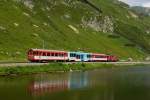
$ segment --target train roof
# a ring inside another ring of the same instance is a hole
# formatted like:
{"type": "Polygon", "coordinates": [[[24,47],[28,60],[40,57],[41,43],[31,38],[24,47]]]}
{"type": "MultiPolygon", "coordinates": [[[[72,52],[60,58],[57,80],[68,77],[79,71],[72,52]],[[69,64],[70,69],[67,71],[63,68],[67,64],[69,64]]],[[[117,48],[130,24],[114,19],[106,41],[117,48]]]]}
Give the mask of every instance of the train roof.
{"type": "Polygon", "coordinates": [[[92,54],[90,53],[79,51],[69,51],[69,53],[73,53],[82,54],[92,54]]]}
{"type": "Polygon", "coordinates": [[[91,54],[98,55],[106,55],[106,54],[94,53],[91,54]]]}
{"type": "Polygon", "coordinates": [[[28,50],[31,51],[36,51],[49,52],[62,52],[66,53],[66,52],[80,54],[88,54],[101,55],[105,55],[107,54],[94,53],[89,53],[81,51],[69,51],[59,50],[55,50],[41,49],[36,49],[32,48],[28,50]]]}
{"type": "Polygon", "coordinates": [[[57,50],[53,50],[41,49],[29,49],[30,52],[30,50],[34,51],[38,51],[49,52],[66,52],[68,51],[57,50]]]}

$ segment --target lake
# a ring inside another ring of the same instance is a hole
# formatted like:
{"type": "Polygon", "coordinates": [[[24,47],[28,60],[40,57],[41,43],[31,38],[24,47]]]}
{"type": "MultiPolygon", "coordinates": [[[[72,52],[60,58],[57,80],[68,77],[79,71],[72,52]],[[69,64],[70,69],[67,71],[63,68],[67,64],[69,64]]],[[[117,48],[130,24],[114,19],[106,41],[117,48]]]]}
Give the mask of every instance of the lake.
{"type": "Polygon", "coordinates": [[[109,68],[104,68],[97,70],[88,71],[82,72],[74,72],[60,73],[40,74],[32,75],[18,76],[14,76],[0,77],[0,100],[150,100],[150,66],[133,66],[135,67],[131,67],[109,68]]]}

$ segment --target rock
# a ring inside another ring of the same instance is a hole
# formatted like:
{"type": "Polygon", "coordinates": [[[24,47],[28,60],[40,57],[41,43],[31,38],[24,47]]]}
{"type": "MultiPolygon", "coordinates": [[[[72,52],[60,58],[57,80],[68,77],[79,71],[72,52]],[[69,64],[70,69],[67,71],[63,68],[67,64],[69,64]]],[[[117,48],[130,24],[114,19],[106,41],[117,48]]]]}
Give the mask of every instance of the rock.
{"type": "Polygon", "coordinates": [[[7,29],[3,26],[0,26],[0,30],[5,30],[7,29]]]}
{"type": "Polygon", "coordinates": [[[7,53],[6,51],[6,55],[9,55],[8,51],[7,53]]]}
{"type": "Polygon", "coordinates": [[[118,60],[121,62],[126,62],[128,60],[123,59],[118,60]]]}
{"type": "Polygon", "coordinates": [[[34,24],[33,26],[37,28],[40,26],[34,24]]]}
{"type": "Polygon", "coordinates": [[[145,58],[146,61],[150,61],[150,56],[149,56],[145,58]]]}
{"type": "Polygon", "coordinates": [[[130,19],[130,16],[126,15],[127,18],[130,19]]]}
{"type": "Polygon", "coordinates": [[[128,57],[128,61],[132,61],[134,60],[130,57],[129,59],[128,57]]]}
{"type": "Polygon", "coordinates": [[[68,19],[72,17],[68,14],[66,14],[65,13],[64,18],[68,19]]]}
{"type": "Polygon", "coordinates": [[[30,9],[33,9],[34,7],[34,5],[33,0],[12,0],[16,2],[21,2],[22,3],[27,7],[30,9]]]}
{"type": "Polygon", "coordinates": [[[22,1],[24,5],[30,9],[33,9],[34,8],[34,4],[33,4],[32,0],[25,0],[23,1],[22,1]]]}
{"type": "Polygon", "coordinates": [[[18,23],[14,23],[14,24],[17,28],[19,25],[18,23]]]}
{"type": "Polygon", "coordinates": [[[46,9],[49,11],[50,11],[50,9],[47,5],[46,9]]]}
{"type": "Polygon", "coordinates": [[[24,12],[23,11],[23,15],[28,16],[26,17],[30,17],[30,15],[28,13],[24,12]]]}
{"type": "Polygon", "coordinates": [[[146,34],[150,34],[150,30],[146,30],[146,34]]]}
{"type": "Polygon", "coordinates": [[[48,16],[46,17],[50,18],[52,17],[48,16]]]}
{"type": "Polygon", "coordinates": [[[45,8],[41,8],[42,11],[46,11],[46,9],[45,8]]]}
{"type": "Polygon", "coordinates": [[[74,72],[73,71],[70,67],[70,72],[74,72]]]}
{"type": "Polygon", "coordinates": [[[81,23],[82,27],[87,28],[85,27],[89,27],[93,29],[94,30],[99,32],[100,31],[106,33],[113,33],[114,31],[114,24],[112,18],[111,18],[108,16],[100,17],[102,16],[95,16],[97,17],[92,17],[89,19],[85,18],[87,17],[82,17],[82,22],[81,20],[82,24],[81,23]]]}
{"type": "Polygon", "coordinates": [[[134,13],[130,11],[129,12],[129,13],[132,18],[139,18],[139,16],[134,13]]]}
{"type": "Polygon", "coordinates": [[[0,51],[0,54],[4,54],[4,51],[0,51]]]}
{"type": "Polygon", "coordinates": [[[45,22],[44,21],[43,25],[47,26],[49,25],[45,22]]]}
{"type": "Polygon", "coordinates": [[[76,5],[80,2],[77,0],[62,0],[64,1],[60,2],[66,6],[75,8],[79,7],[76,5]]]}
{"type": "Polygon", "coordinates": [[[34,37],[38,37],[40,36],[36,33],[33,33],[32,36],[34,37]]]}
{"type": "Polygon", "coordinates": [[[75,33],[79,34],[79,30],[73,26],[72,25],[68,25],[68,27],[74,31],[75,33]]]}
{"type": "Polygon", "coordinates": [[[21,52],[18,51],[14,54],[18,55],[21,55],[21,52]]]}

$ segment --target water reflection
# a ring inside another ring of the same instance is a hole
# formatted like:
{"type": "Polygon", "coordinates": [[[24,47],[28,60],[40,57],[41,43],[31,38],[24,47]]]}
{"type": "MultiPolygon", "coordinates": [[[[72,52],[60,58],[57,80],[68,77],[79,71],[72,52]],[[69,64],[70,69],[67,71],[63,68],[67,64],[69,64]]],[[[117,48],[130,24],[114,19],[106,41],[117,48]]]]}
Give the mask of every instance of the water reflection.
{"type": "Polygon", "coordinates": [[[64,99],[64,100],[68,100],[74,98],[76,100],[84,98],[92,100],[128,100],[134,100],[132,99],[141,100],[149,100],[150,98],[150,72],[150,67],[136,67],[138,68],[133,68],[113,69],[103,69],[95,71],[81,72],[73,72],[62,75],[54,76],[53,78],[48,76],[46,77],[41,76],[38,80],[35,80],[31,90],[32,91],[32,95],[40,96],[46,94],[57,93],[57,95],[51,94],[53,95],[46,95],[49,97],[54,96],[55,99],[59,99],[58,95],[64,99]],[[64,93],[65,93],[66,97],[60,95],[64,93]]]}
{"type": "Polygon", "coordinates": [[[50,74],[43,74],[27,76],[15,77],[1,77],[0,80],[0,99],[3,100],[15,100],[68,100],[150,100],[150,67],[132,67],[128,68],[116,68],[102,69],[93,71],[81,72],[62,73],[50,74]]]}
{"type": "Polygon", "coordinates": [[[72,73],[68,73],[65,75],[53,75],[53,78],[48,75],[39,75],[34,78],[38,79],[39,80],[35,80],[30,83],[28,88],[30,93],[33,95],[41,95],[47,93],[51,93],[64,91],[74,89],[78,89],[88,87],[89,83],[88,76],[87,72],[81,72],[75,73],[77,72],[70,72],[72,73]]]}

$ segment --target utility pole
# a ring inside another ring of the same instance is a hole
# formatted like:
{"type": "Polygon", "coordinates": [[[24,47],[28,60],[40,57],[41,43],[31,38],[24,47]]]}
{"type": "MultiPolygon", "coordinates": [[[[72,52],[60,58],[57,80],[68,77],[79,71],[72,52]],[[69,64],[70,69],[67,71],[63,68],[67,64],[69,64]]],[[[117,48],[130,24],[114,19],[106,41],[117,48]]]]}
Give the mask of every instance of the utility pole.
{"type": "Polygon", "coordinates": [[[43,39],[43,49],[45,49],[45,41],[43,39]]]}

